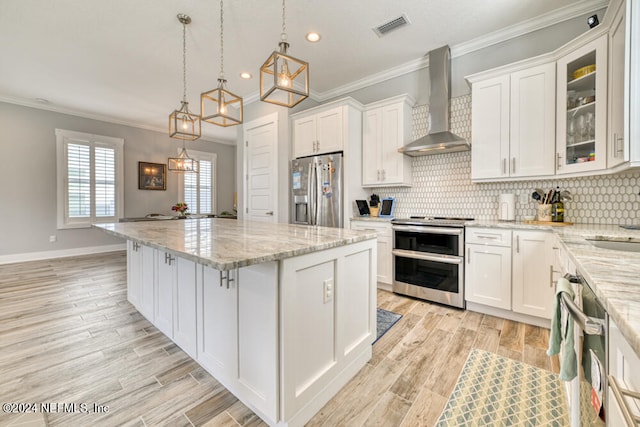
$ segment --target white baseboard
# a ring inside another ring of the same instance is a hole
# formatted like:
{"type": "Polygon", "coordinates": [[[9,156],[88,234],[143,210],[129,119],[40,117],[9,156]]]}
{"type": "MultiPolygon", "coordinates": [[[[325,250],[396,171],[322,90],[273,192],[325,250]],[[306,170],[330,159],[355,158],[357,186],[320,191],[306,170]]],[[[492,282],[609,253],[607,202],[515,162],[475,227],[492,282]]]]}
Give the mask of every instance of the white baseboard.
{"type": "Polygon", "coordinates": [[[51,259],[76,256],[102,253],[126,250],[126,243],[118,244],[77,248],[61,250],[34,252],[0,256],[0,265],[5,264],[51,259]]]}
{"type": "Polygon", "coordinates": [[[467,301],[466,304],[466,310],[472,311],[519,322],[550,329],[551,320],[529,315],[518,313],[508,310],[501,309],[467,301]]]}
{"type": "Polygon", "coordinates": [[[378,281],[377,284],[377,289],[379,289],[384,290],[389,292],[393,292],[393,288],[391,284],[389,284],[382,282],[378,281]]]}

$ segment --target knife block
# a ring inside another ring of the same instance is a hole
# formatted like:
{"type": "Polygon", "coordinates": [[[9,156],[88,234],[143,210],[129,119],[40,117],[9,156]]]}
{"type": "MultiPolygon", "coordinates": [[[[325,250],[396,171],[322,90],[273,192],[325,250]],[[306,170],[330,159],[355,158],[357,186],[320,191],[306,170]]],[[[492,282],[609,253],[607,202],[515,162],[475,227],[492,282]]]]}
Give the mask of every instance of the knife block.
{"type": "Polygon", "coordinates": [[[369,207],[370,211],[370,216],[373,217],[377,217],[379,216],[379,212],[380,208],[379,206],[375,207],[369,207]]]}

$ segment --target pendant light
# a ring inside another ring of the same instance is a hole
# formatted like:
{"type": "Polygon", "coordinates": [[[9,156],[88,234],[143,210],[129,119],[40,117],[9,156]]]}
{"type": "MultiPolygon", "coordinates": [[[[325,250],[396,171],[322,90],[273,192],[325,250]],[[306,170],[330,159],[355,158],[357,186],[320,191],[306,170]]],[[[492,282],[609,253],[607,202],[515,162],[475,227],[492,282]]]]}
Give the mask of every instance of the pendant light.
{"type": "Polygon", "coordinates": [[[220,71],[217,88],[201,94],[201,117],[203,121],[216,125],[225,127],[237,125],[243,123],[243,102],[242,98],[228,91],[225,87],[227,82],[224,76],[224,30],[223,7],[223,0],[220,0],[220,50],[221,54],[220,65],[220,71]]]}
{"type": "Polygon", "coordinates": [[[191,18],[187,15],[178,13],[177,17],[179,21],[183,26],[183,98],[180,109],[173,111],[169,117],[169,137],[185,140],[195,140],[201,137],[201,123],[199,115],[191,113],[188,108],[188,103],[186,99],[186,26],[191,22],[191,18]]]}
{"type": "Polygon", "coordinates": [[[263,101],[291,108],[309,96],[309,67],[307,62],[294,58],[288,54],[289,43],[287,41],[285,18],[285,0],[282,0],[282,28],[281,39],[279,43],[280,51],[274,51],[264,63],[260,69],[260,99],[263,101]]]}
{"type": "Polygon", "coordinates": [[[185,144],[183,139],[183,146],[181,151],[177,157],[168,157],[168,167],[169,171],[177,172],[182,173],[194,173],[198,172],[198,161],[190,157],[189,156],[186,150],[185,144]]]}

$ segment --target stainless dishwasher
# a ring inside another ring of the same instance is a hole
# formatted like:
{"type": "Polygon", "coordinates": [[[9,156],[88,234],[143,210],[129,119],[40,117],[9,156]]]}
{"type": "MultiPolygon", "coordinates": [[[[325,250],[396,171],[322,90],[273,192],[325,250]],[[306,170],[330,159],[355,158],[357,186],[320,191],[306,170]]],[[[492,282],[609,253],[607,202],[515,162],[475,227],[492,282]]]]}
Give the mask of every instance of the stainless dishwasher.
{"type": "Polygon", "coordinates": [[[581,276],[569,273],[565,275],[574,288],[575,300],[570,298],[566,293],[562,294],[562,305],[574,323],[574,345],[578,361],[578,376],[570,382],[568,399],[571,427],[588,426],[604,426],[607,389],[608,367],[608,314],[590,287],[581,276]]]}

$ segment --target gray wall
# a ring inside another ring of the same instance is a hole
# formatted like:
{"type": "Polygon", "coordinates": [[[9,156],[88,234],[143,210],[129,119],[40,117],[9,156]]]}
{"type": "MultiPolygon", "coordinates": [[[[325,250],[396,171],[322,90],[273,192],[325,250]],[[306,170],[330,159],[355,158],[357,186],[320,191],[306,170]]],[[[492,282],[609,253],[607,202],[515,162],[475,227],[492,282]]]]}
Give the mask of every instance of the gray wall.
{"type": "MultiPolygon", "coordinates": [[[[138,190],[138,162],[142,161],[166,164],[168,156],[175,156],[182,142],[169,138],[168,134],[5,103],[0,103],[0,158],[2,162],[0,169],[0,199],[5,206],[0,213],[0,256],[56,251],[62,252],[82,248],[123,243],[120,239],[113,238],[98,230],[90,229],[56,230],[56,128],[122,138],[124,139],[124,217],[140,217],[152,212],[170,214],[172,205],[178,201],[178,174],[167,172],[167,191],[138,190]],[[49,243],[49,235],[57,235],[57,242],[49,243]]],[[[187,149],[217,153],[217,211],[232,210],[235,187],[235,146],[199,140],[187,143],[187,149]]]]}

